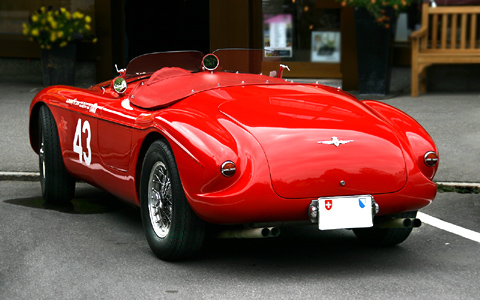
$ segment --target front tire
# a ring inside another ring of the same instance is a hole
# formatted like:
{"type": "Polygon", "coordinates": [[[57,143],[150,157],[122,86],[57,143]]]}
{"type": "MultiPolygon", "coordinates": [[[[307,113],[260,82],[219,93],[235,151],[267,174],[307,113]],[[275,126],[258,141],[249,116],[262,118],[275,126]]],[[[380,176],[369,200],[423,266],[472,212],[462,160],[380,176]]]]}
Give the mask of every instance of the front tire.
{"type": "Polygon", "coordinates": [[[64,204],[70,202],[74,196],[75,190],[75,178],[70,175],[67,171],[64,164],[61,150],[57,128],[54,117],[47,106],[43,105],[39,110],[39,160],[40,178],[42,191],[42,195],[45,201],[50,204],[64,204]]]}
{"type": "MultiPolygon", "coordinates": [[[[393,246],[401,243],[407,239],[412,231],[412,228],[359,228],[353,230],[358,239],[364,244],[372,246],[378,246],[382,247],[393,246]]],[[[406,212],[398,214],[393,215],[394,218],[416,218],[417,210],[412,212],[406,212]]]]}
{"type": "Polygon", "coordinates": [[[143,226],[147,241],[151,249],[158,258],[169,261],[185,259],[192,257],[201,249],[205,235],[205,222],[196,215],[191,208],[184,193],[173,154],[168,144],[162,140],[158,140],[151,145],[146,153],[142,168],[140,188],[141,213],[143,226]]]}

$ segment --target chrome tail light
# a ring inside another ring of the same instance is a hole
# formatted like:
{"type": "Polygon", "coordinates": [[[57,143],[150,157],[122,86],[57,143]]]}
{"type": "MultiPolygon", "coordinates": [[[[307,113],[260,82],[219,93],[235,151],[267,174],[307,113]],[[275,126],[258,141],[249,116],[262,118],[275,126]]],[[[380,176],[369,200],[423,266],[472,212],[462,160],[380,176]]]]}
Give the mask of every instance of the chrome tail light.
{"type": "Polygon", "coordinates": [[[424,156],[424,162],[427,166],[432,167],[433,167],[437,164],[439,159],[438,155],[434,152],[432,151],[428,151],[424,156]]]}

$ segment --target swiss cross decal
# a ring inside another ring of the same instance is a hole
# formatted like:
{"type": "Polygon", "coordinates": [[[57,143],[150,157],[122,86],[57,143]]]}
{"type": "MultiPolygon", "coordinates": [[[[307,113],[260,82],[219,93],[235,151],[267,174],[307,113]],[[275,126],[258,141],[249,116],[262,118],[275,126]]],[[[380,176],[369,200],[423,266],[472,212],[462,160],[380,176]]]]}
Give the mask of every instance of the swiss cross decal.
{"type": "Polygon", "coordinates": [[[325,200],[325,207],[327,210],[331,210],[333,204],[332,202],[334,201],[330,200],[325,200]]]}

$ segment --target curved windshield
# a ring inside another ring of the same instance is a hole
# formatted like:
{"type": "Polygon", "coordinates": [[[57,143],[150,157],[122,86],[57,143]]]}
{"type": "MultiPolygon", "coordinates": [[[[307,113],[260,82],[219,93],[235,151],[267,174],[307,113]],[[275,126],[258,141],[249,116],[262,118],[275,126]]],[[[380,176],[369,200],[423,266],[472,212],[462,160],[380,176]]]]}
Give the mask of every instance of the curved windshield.
{"type": "MultiPolygon", "coordinates": [[[[203,53],[198,51],[175,51],[173,52],[162,52],[147,54],[135,58],[127,65],[125,77],[127,78],[144,75],[150,75],[159,70],[165,67],[176,67],[184,69],[191,72],[199,72],[202,66],[203,53]]],[[[280,63],[280,57],[271,55],[273,54],[262,49],[220,49],[213,52],[219,58],[219,64],[218,71],[234,72],[258,74],[262,72],[262,66],[265,67],[265,63],[268,62],[268,67],[272,70],[278,69],[278,63],[280,63]]]]}
{"type": "Polygon", "coordinates": [[[219,59],[219,66],[217,70],[228,71],[232,72],[247,73],[258,74],[262,72],[262,62],[268,61],[271,62],[276,62],[280,63],[280,57],[272,56],[270,52],[266,52],[265,50],[261,49],[220,49],[213,52],[219,59]]]}
{"type": "Polygon", "coordinates": [[[142,55],[135,58],[128,64],[125,75],[127,78],[147,74],[151,74],[165,67],[178,67],[190,71],[199,71],[201,67],[203,57],[203,53],[198,51],[176,51],[174,52],[161,52],[142,55]]]}

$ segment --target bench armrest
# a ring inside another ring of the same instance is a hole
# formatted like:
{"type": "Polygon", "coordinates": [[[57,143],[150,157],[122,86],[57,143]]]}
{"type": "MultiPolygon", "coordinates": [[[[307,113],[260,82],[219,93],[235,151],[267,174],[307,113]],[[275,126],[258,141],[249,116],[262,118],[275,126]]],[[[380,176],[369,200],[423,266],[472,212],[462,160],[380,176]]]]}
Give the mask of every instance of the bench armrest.
{"type": "Polygon", "coordinates": [[[427,27],[423,27],[411,33],[410,38],[414,39],[418,39],[426,35],[427,31],[427,27]]]}

